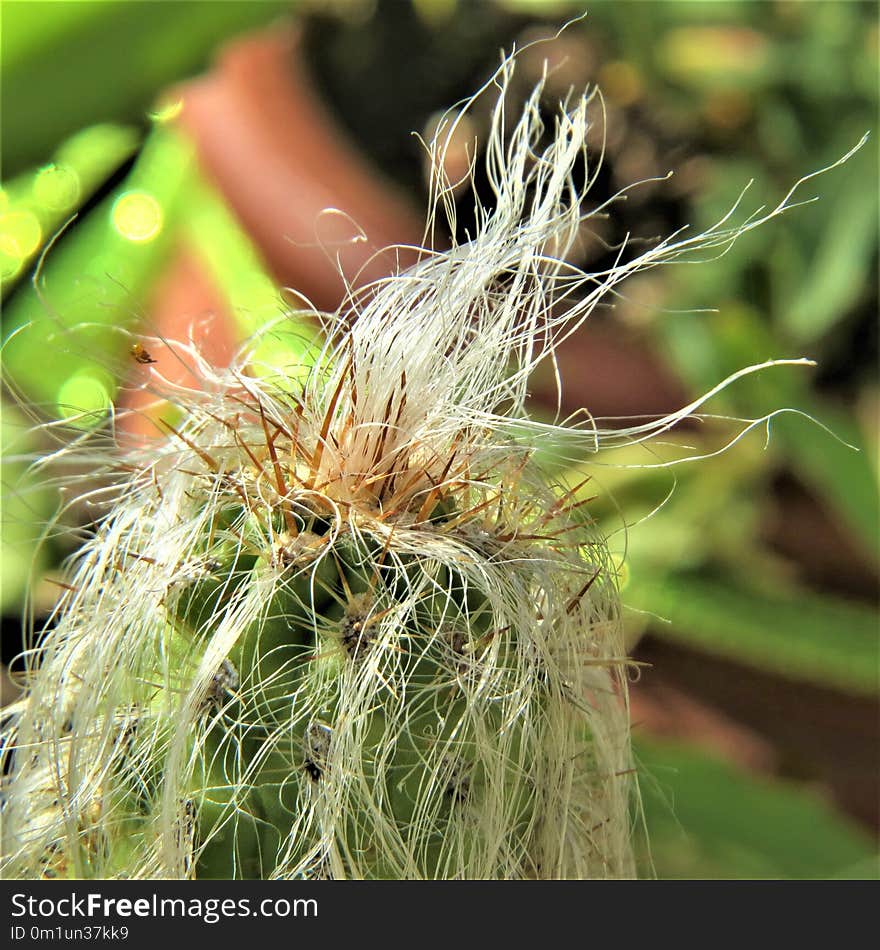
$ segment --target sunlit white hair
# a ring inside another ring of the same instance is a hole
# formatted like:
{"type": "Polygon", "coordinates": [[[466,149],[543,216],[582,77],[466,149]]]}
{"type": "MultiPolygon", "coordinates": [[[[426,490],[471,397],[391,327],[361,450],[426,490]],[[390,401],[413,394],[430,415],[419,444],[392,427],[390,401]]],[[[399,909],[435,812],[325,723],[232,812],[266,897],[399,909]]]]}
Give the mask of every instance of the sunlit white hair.
{"type": "MultiPolygon", "coordinates": [[[[337,315],[324,315],[326,342],[306,369],[269,365],[255,356],[265,338],[283,335],[283,325],[267,327],[227,370],[209,366],[195,345],[179,346],[205,383],[196,391],[163,378],[160,339],[147,342],[158,361],[148,369],[156,396],[182,410],[167,439],[124,455],[111,509],[73,562],[68,588],[30,664],[29,690],[8,712],[3,741],[10,770],[3,791],[3,871],[5,875],[190,877],[210,840],[249,818],[247,798],[272,770],[301,771],[302,748],[289,740],[294,733],[321,739],[321,782],[301,782],[286,810],[287,832],[256,870],[265,877],[390,875],[400,877],[620,877],[634,874],[631,838],[633,794],[624,652],[613,573],[576,490],[550,485],[532,458],[532,447],[550,438],[592,453],[606,445],[647,440],[697,411],[717,389],[673,414],[626,428],[555,426],[529,419],[525,404],[530,376],[624,279],[647,268],[723,254],[738,237],[794,205],[795,186],[778,205],[733,223],[740,203],[701,234],[682,230],[635,255],[625,240],[610,267],[590,274],[569,263],[570,252],[584,224],[625,194],[584,210],[603,156],[586,151],[588,126],[601,104],[597,92],[571,97],[545,123],[541,81],[513,118],[505,97],[516,60],[507,56],[481,94],[498,87],[485,159],[493,205],[477,208],[475,233],[456,242],[454,190],[444,171],[453,132],[477,96],[445,116],[429,145],[433,172],[426,244],[414,266],[351,293],[337,315]],[[389,811],[390,790],[377,778],[418,716],[440,705],[445,692],[419,693],[402,645],[439,667],[443,689],[461,691],[463,708],[424,751],[411,815],[402,826],[389,811]],[[268,606],[302,589],[295,609],[310,616],[315,645],[305,677],[294,678],[291,665],[230,673],[230,657],[243,637],[260,638],[277,619],[268,606]],[[217,548],[227,558],[256,553],[250,581],[230,588],[222,612],[180,634],[180,591],[216,571],[217,548]],[[314,608],[325,575],[342,553],[366,590],[333,590],[335,621],[314,608]],[[466,747],[468,767],[485,776],[484,788],[452,819],[443,810],[466,747]],[[346,660],[337,627],[353,615],[370,634],[365,660],[346,660]],[[193,805],[213,798],[225,803],[217,822],[194,831],[193,805]],[[425,840],[443,840],[433,868],[425,871],[425,840]],[[438,251],[431,235],[446,220],[452,246],[438,251]],[[470,630],[464,654],[449,637],[450,628],[470,630]],[[383,708],[384,735],[369,732],[375,709],[383,708]],[[328,527],[320,537],[303,526],[318,515],[328,527]],[[218,529],[231,505],[240,514],[218,529]],[[258,733],[259,752],[243,752],[258,733]],[[374,779],[365,780],[367,747],[374,779]]],[[[229,873],[246,873],[233,846],[229,873]]]]}

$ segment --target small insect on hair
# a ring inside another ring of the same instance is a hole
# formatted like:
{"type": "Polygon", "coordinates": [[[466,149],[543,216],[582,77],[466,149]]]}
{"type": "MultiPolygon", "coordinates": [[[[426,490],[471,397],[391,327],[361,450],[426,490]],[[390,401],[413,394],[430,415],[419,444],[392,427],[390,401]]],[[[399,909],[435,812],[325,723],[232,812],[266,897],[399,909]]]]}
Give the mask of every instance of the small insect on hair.
{"type": "Polygon", "coordinates": [[[135,342],[130,348],[129,352],[134,361],[142,365],[148,365],[157,363],[156,359],[152,357],[150,353],[140,342],[135,342]]]}

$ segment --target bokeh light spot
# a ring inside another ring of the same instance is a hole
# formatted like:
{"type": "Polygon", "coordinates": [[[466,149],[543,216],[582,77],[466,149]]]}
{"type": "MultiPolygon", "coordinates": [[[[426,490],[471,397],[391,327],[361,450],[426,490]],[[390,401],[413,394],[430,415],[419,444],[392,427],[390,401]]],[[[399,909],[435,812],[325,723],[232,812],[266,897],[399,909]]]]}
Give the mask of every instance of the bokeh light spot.
{"type": "Polygon", "coordinates": [[[63,211],[72,208],[76,203],[80,195],[80,182],[76,171],[69,166],[57,164],[53,164],[45,167],[38,172],[33,184],[33,191],[34,197],[39,204],[49,209],[63,211]]]}
{"type": "Polygon", "coordinates": [[[162,124],[172,121],[180,115],[183,109],[184,102],[182,98],[178,98],[161,103],[158,108],[149,113],[149,117],[157,123],[162,124]]]}
{"type": "Polygon", "coordinates": [[[15,211],[0,215],[0,252],[10,258],[21,260],[29,256],[39,247],[42,236],[42,231],[39,220],[33,213],[26,211],[15,211]]]}
{"type": "Polygon", "coordinates": [[[608,63],[600,70],[599,81],[601,89],[611,97],[617,105],[624,107],[631,106],[641,98],[643,93],[643,81],[637,69],[631,63],[621,60],[608,63]]]}
{"type": "Polygon", "coordinates": [[[21,269],[23,264],[23,259],[16,255],[10,255],[0,248],[0,280],[5,281],[15,277],[21,269]]]}
{"type": "Polygon", "coordinates": [[[163,216],[161,207],[156,199],[147,192],[133,191],[121,195],[114,204],[111,214],[112,225],[120,235],[133,242],[142,243],[152,240],[160,232],[163,222],[163,216]]]}
{"type": "Polygon", "coordinates": [[[93,428],[103,421],[111,406],[110,388],[106,381],[93,372],[81,371],[68,378],[59,389],[56,398],[56,407],[60,416],[81,428],[93,428]]]}
{"type": "Polygon", "coordinates": [[[419,17],[429,25],[436,27],[449,20],[455,12],[457,5],[457,0],[413,0],[413,4],[419,17]]]}

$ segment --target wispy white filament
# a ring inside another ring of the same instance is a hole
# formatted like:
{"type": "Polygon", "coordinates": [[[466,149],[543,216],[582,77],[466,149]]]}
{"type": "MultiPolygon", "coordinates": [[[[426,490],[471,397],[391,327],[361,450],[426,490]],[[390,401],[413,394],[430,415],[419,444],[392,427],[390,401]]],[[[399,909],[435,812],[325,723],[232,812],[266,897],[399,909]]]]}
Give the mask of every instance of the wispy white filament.
{"type": "MultiPolygon", "coordinates": [[[[153,390],[183,410],[165,441],[124,455],[111,509],[73,564],[68,589],[32,662],[29,691],[8,713],[4,737],[3,872],[6,876],[187,877],[201,872],[270,877],[620,877],[634,873],[630,842],[632,787],[624,655],[613,574],[575,492],[547,484],[528,447],[546,438],[577,438],[583,450],[653,437],[699,409],[703,398],[666,417],[623,429],[569,430],[530,421],[525,408],[529,376],[622,280],[645,268],[722,253],[741,235],[793,205],[794,188],[776,207],[733,223],[736,207],[702,234],[677,233],[636,256],[624,244],[611,268],[588,274],[565,261],[583,224],[609,206],[583,211],[600,159],[584,146],[595,93],[563,103],[548,129],[541,114],[542,83],[513,121],[503,98],[515,63],[507,58],[492,80],[500,92],[486,159],[494,206],[477,209],[477,233],[446,251],[422,250],[417,265],[351,294],[343,316],[327,317],[328,341],[307,374],[258,365],[247,350],[228,371],[208,367],[194,346],[184,350],[207,383],[199,392],[173,386],[151,365],[153,390]]],[[[444,158],[452,127],[473,102],[442,121],[430,146],[434,171],[428,233],[455,214],[444,158]]]]}

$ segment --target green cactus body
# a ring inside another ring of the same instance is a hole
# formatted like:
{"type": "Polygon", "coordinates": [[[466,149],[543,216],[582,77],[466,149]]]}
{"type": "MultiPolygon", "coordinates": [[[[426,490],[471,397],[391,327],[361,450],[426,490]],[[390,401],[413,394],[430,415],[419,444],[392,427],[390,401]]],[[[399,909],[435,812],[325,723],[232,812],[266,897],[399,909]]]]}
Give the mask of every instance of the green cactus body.
{"type": "MultiPolygon", "coordinates": [[[[507,461],[498,476],[479,490],[453,482],[434,499],[415,494],[405,512],[337,524],[299,504],[295,486],[266,506],[263,529],[251,532],[248,542],[264,552],[247,555],[222,538],[206,553],[217,577],[199,580],[180,591],[170,609],[174,636],[196,644],[214,637],[229,605],[263,584],[271,591],[212,677],[202,713],[211,723],[185,750],[185,759],[211,763],[196,768],[181,799],[194,802],[200,841],[194,842],[196,876],[260,876],[266,873],[339,877],[541,876],[549,859],[551,877],[573,871],[575,837],[548,858],[544,823],[556,782],[574,783],[590,753],[589,727],[568,692],[576,688],[571,661],[584,649],[594,618],[575,596],[599,568],[570,557],[566,544],[590,541],[583,525],[555,515],[553,497],[528,498],[539,515],[529,524],[514,479],[522,480],[527,461],[507,461]],[[542,624],[535,564],[558,573],[553,590],[564,599],[550,608],[572,620],[556,628],[573,642],[542,642],[534,636],[542,624]],[[289,505],[289,524],[275,537],[277,504],[289,505]],[[560,737],[565,744],[565,774],[559,774],[560,737]],[[436,541],[451,550],[445,556],[431,553],[436,541]],[[413,524],[413,507],[430,512],[413,524]],[[222,790],[239,789],[233,805],[222,790]],[[497,548],[488,558],[477,546],[497,548]]],[[[586,820],[569,801],[565,816],[575,824],[586,820]]],[[[620,783],[610,762],[601,781],[620,783]]],[[[231,533],[247,534],[232,518],[231,533]]]]}
{"type": "MultiPolygon", "coordinates": [[[[24,747],[23,726],[60,733],[76,823],[70,827],[49,777],[55,762],[51,744],[16,766],[18,787],[44,783],[45,824],[34,828],[32,800],[7,802],[30,811],[16,825],[41,841],[46,823],[57,825],[49,846],[31,850],[23,834],[15,871],[31,876],[355,877],[530,877],[628,873],[625,717],[614,680],[621,661],[611,583],[588,524],[570,515],[576,496],[550,492],[524,449],[481,442],[486,433],[458,434],[445,454],[408,444],[397,467],[377,480],[369,470],[352,485],[346,469],[336,469],[345,441],[358,435],[350,412],[358,397],[328,399],[310,425],[336,450],[331,460],[317,439],[289,431],[290,408],[266,392],[226,391],[169,442],[169,457],[131,485],[87,551],[40,670],[70,709],[66,727],[46,700],[41,715],[23,716],[17,742],[24,747]],[[106,617],[109,643],[91,635],[95,611],[106,617]],[[620,732],[610,744],[591,721],[600,716],[620,732]]],[[[361,426],[376,463],[387,457],[388,429],[361,426]]],[[[349,362],[340,378],[352,387],[358,379],[349,362]]]]}

